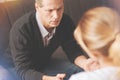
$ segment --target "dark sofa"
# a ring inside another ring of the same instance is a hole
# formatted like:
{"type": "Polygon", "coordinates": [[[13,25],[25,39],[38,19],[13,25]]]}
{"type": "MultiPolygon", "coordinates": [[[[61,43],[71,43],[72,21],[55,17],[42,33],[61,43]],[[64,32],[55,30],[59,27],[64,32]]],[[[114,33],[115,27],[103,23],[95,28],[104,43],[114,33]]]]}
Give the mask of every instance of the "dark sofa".
{"type": "MultiPolygon", "coordinates": [[[[6,50],[8,46],[9,36],[9,32],[12,26],[17,19],[26,13],[32,10],[34,10],[34,0],[18,0],[14,1],[11,1],[0,3],[0,61],[5,60],[7,63],[7,61],[9,58],[8,54],[6,54],[6,50]]],[[[101,0],[65,0],[65,13],[69,15],[70,15],[71,19],[72,18],[76,25],[77,25],[77,23],[80,18],[84,13],[87,10],[94,7],[99,6],[107,6],[105,5],[109,6],[107,1],[101,0]]],[[[53,72],[55,73],[60,72],[68,68],[64,66],[71,64],[70,63],[61,47],[59,47],[55,52],[52,57],[52,60],[50,65],[49,63],[49,67],[46,68],[45,72],[49,74],[51,74],[53,72]]],[[[11,61],[8,61],[8,65],[9,63],[11,61]]]]}

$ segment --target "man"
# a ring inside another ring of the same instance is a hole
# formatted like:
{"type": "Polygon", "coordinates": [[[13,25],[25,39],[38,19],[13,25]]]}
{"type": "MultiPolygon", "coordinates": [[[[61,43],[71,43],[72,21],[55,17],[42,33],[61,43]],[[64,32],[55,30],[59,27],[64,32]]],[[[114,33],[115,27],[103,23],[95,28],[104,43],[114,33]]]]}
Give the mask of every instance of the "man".
{"type": "Polygon", "coordinates": [[[63,50],[65,51],[67,55],[70,60],[71,61],[76,63],[76,65],[80,66],[80,62],[78,61],[84,61],[80,59],[84,59],[84,56],[81,56],[82,52],[79,47],[76,43],[73,37],[74,25],[71,19],[67,15],[63,14],[64,10],[64,0],[36,0],[35,2],[35,6],[36,12],[31,12],[25,15],[18,20],[16,22],[12,28],[10,32],[10,47],[13,58],[17,72],[21,79],[24,80],[62,80],[68,75],[64,73],[62,74],[59,73],[54,76],[51,76],[44,74],[43,70],[45,66],[49,63],[50,58],[54,51],[60,46],[62,46],[63,50]]]}

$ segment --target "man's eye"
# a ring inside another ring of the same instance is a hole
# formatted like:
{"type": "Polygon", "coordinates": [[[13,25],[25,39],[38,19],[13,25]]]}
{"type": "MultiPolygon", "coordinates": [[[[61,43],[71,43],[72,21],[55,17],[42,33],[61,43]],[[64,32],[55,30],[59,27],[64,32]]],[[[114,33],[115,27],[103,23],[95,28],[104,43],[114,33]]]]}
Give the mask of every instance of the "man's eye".
{"type": "Polygon", "coordinates": [[[59,11],[63,8],[59,8],[59,9],[56,10],[59,11]]]}
{"type": "Polygon", "coordinates": [[[45,10],[48,12],[52,12],[52,10],[45,10]]]}

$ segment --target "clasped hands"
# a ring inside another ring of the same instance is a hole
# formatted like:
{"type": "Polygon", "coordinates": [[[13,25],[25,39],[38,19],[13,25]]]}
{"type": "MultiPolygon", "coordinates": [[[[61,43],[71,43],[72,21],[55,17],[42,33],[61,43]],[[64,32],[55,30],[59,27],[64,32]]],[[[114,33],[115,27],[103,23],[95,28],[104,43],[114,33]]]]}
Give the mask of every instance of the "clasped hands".
{"type": "Polygon", "coordinates": [[[77,59],[75,60],[75,64],[80,67],[84,69],[86,71],[92,71],[100,68],[100,65],[98,61],[94,59],[90,58],[86,58],[85,56],[81,56],[77,57],[77,59]]]}
{"type": "MultiPolygon", "coordinates": [[[[76,58],[78,59],[75,60],[75,64],[81,68],[82,68],[86,71],[92,71],[100,68],[100,66],[98,62],[96,62],[98,61],[91,58],[88,58],[88,59],[83,56],[80,56],[76,58]]],[[[43,75],[43,76],[42,80],[64,80],[64,79],[66,75],[67,74],[62,73],[60,74],[55,75],[57,76],[51,76],[43,75]]]]}

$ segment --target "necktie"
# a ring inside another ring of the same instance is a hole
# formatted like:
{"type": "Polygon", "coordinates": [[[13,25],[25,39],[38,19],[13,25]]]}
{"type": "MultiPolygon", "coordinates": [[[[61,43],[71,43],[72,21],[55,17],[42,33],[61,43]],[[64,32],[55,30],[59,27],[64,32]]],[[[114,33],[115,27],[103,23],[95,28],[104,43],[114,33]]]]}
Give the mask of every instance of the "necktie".
{"type": "Polygon", "coordinates": [[[52,38],[52,34],[49,33],[46,37],[45,35],[44,42],[45,40],[44,44],[46,47],[49,43],[51,38],[52,38]]]}

